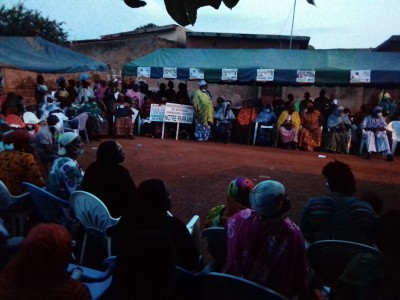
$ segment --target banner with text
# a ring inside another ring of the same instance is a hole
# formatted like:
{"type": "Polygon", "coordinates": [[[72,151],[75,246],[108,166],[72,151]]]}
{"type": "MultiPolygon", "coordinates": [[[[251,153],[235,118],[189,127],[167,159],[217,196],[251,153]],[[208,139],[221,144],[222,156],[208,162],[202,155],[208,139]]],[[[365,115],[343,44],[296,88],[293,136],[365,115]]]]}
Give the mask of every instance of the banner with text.
{"type": "Polygon", "coordinates": [[[150,118],[151,121],[158,122],[182,123],[186,123],[189,124],[193,123],[193,114],[194,110],[192,106],[188,105],[183,105],[172,103],[166,103],[166,105],[162,105],[154,104],[151,105],[150,118]]]}

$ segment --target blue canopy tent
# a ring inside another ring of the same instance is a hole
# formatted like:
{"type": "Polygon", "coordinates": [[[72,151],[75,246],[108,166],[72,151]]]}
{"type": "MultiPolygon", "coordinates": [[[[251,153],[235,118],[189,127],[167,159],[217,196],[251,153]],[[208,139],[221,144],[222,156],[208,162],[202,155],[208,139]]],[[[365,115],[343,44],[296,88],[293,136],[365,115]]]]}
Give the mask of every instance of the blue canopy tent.
{"type": "Polygon", "coordinates": [[[110,68],[107,64],[72,50],[47,41],[39,37],[16,37],[0,36],[0,68],[5,68],[16,69],[40,73],[51,73],[55,74],[70,73],[74,73],[88,71],[93,71],[108,72],[110,68]]]}
{"type": "Polygon", "coordinates": [[[358,85],[369,86],[391,86],[400,84],[400,53],[390,52],[376,52],[368,50],[292,50],[270,49],[159,49],[147,55],[123,65],[122,75],[155,78],[178,79],[183,80],[198,79],[202,77],[209,82],[217,83],[271,85],[295,85],[340,86],[358,85]]]}

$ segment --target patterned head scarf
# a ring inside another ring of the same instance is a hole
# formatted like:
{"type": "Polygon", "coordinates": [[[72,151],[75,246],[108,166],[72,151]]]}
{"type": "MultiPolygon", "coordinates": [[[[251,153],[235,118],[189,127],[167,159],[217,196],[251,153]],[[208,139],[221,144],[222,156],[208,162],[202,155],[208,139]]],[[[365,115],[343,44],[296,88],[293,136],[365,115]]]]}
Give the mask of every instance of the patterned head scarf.
{"type": "Polygon", "coordinates": [[[278,214],[282,214],[282,210],[278,210],[277,204],[278,197],[285,194],[285,187],[279,182],[272,180],[267,180],[261,182],[254,187],[249,196],[250,200],[251,207],[259,214],[268,217],[276,216],[278,214]]]}
{"type": "Polygon", "coordinates": [[[254,184],[250,179],[242,177],[238,177],[231,181],[231,182],[228,187],[228,193],[227,191],[228,196],[232,198],[237,202],[246,207],[249,207],[249,195],[254,186],[254,184]]]}

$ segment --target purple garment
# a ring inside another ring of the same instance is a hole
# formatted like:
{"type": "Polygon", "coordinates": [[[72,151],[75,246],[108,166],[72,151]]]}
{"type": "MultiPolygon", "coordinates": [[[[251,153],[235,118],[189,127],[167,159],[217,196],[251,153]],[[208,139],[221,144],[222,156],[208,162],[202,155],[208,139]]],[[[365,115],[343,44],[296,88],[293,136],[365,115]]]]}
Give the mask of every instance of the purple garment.
{"type": "Polygon", "coordinates": [[[305,247],[304,240],[298,226],[288,218],[283,219],[281,217],[263,220],[262,216],[250,209],[244,209],[228,219],[227,227],[228,243],[228,254],[227,259],[223,268],[223,272],[245,278],[272,289],[289,298],[298,294],[301,300],[306,292],[306,270],[305,247]]]}

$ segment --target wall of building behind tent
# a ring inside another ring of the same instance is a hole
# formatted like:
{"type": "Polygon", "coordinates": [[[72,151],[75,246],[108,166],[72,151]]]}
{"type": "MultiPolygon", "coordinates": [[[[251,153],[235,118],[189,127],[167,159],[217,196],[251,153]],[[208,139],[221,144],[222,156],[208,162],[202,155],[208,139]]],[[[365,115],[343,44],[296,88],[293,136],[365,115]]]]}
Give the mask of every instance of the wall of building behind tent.
{"type": "MultiPolygon", "coordinates": [[[[264,104],[271,103],[274,98],[281,98],[286,99],[287,94],[292,93],[296,100],[302,100],[305,92],[309,92],[312,99],[318,97],[319,93],[322,88],[326,90],[326,97],[332,95],[338,100],[338,104],[348,108],[353,112],[358,111],[361,105],[365,103],[376,103],[379,93],[382,89],[363,87],[323,87],[311,86],[295,87],[291,86],[285,87],[271,87],[256,87],[256,98],[259,98],[264,104]]],[[[34,99],[34,89],[36,81],[36,73],[10,69],[2,69],[5,87],[0,90],[1,95],[12,91],[23,96],[27,105],[32,104],[34,99]]],[[[223,85],[209,84],[209,89],[213,96],[214,102],[219,96],[232,101],[234,107],[240,107],[245,99],[253,99],[253,86],[223,85]]],[[[78,79],[80,74],[43,74],[50,90],[56,89],[56,79],[61,75],[67,78],[78,79]]],[[[161,79],[142,79],[149,84],[150,90],[157,91],[160,83],[167,83],[169,80],[161,79]]],[[[398,101],[400,98],[400,90],[396,89],[387,89],[391,95],[393,100],[398,101]]],[[[92,79],[104,78],[106,79],[110,77],[110,73],[104,73],[92,72],[92,79]]],[[[197,81],[187,81],[188,86],[189,96],[197,87],[197,81]]],[[[115,76],[121,79],[120,71],[114,71],[115,76]]],[[[180,81],[174,80],[175,90],[180,81]]],[[[125,78],[128,80],[143,80],[135,78],[125,78]]]]}

